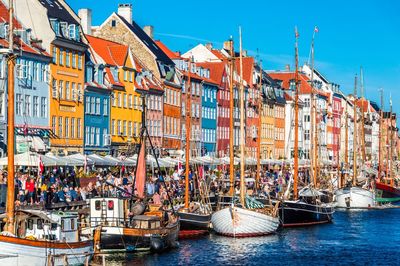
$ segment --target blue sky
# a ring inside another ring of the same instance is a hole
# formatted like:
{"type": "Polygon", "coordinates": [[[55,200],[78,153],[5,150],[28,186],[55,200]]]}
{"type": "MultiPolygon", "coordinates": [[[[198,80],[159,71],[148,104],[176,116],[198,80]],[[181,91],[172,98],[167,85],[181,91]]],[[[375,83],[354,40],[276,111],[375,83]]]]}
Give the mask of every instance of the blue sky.
{"type": "Polygon", "coordinates": [[[238,41],[238,25],[242,26],[243,34],[243,47],[253,56],[258,49],[265,70],[284,69],[286,64],[294,65],[294,28],[297,24],[300,35],[299,44],[301,64],[308,59],[313,28],[316,24],[319,29],[315,43],[315,52],[316,68],[332,82],[339,84],[344,92],[349,93],[353,92],[354,74],[359,73],[361,64],[364,70],[365,96],[370,99],[379,102],[379,87],[385,88],[385,109],[388,109],[390,92],[392,95],[394,110],[400,113],[400,1],[393,0],[377,1],[368,0],[304,1],[272,1],[254,0],[238,1],[204,0],[198,1],[176,0],[137,0],[133,1],[113,0],[102,1],[96,0],[66,0],[76,12],[80,8],[91,8],[93,13],[93,25],[99,25],[113,12],[117,10],[118,3],[133,3],[133,19],[140,25],[154,25],[155,39],[160,39],[173,50],[183,52],[200,43],[212,42],[215,48],[221,48],[223,41],[232,36],[238,41]]]}

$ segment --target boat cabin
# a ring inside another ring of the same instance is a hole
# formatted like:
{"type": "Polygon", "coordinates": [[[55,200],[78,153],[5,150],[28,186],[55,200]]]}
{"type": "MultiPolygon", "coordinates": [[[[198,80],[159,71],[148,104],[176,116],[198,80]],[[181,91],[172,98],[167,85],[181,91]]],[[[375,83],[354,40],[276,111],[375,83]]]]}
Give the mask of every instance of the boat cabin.
{"type": "Polygon", "coordinates": [[[90,198],[90,221],[91,227],[95,227],[99,225],[116,226],[120,226],[124,224],[125,218],[124,206],[125,202],[123,199],[115,198],[109,197],[111,198],[90,198]]]}
{"type": "MultiPolygon", "coordinates": [[[[36,210],[20,210],[16,212],[17,236],[23,238],[29,238],[41,240],[48,240],[66,242],[79,242],[78,223],[78,214],[70,212],[51,212],[36,210]]],[[[3,213],[0,217],[4,215],[3,213]]]]}
{"type": "Polygon", "coordinates": [[[137,215],[132,218],[131,224],[131,228],[138,229],[159,229],[161,226],[161,221],[159,217],[155,216],[137,215]]]}

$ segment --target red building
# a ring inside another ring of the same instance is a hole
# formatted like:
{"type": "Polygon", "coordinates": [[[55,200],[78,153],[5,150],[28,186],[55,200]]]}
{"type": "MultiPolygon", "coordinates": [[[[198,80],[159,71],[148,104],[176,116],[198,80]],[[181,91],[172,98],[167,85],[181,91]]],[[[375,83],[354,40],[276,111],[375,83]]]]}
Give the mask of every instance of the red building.
{"type": "Polygon", "coordinates": [[[337,164],[338,164],[340,159],[339,157],[340,149],[340,145],[341,141],[340,137],[341,133],[341,126],[342,104],[341,95],[336,93],[333,93],[332,98],[332,119],[333,123],[332,127],[333,143],[332,141],[333,161],[337,164]]]}

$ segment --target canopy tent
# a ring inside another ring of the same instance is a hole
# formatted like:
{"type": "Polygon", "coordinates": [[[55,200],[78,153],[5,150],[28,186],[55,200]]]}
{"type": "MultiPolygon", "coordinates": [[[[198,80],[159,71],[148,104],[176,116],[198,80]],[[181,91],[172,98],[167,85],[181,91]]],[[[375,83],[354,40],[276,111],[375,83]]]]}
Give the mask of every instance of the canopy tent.
{"type": "Polygon", "coordinates": [[[102,157],[98,156],[100,155],[93,154],[89,154],[91,155],[87,155],[87,158],[93,161],[93,164],[97,166],[107,166],[111,165],[111,162],[102,157]]]}
{"type": "MultiPolygon", "coordinates": [[[[72,155],[71,155],[63,157],[61,158],[68,160],[72,163],[74,163],[78,162],[79,164],[79,166],[84,166],[86,160],[86,165],[94,165],[94,161],[87,156],[80,154],[74,154],[72,155]]],[[[77,163],[76,166],[78,166],[77,163]]]]}
{"type": "Polygon", "coordinates": [[[109,162],[111,166],[118,166],[123,165],[122,161],[119,159],[111,156],[111,155],[108,155],[104,156],[104,159],[108,161],[109,162]]]}
{"type": "MultiPolygon", "coordinates": [[[[15,166],[21,166],[38,167],[39,165],[40,160],[41,160],[44,166],[57,166],[58,164],[58,160],[52,158],[45,155],[40,155],[36,153],[28,151],[24,153],[15,155],[14,158],[14,162],[15,166]]],[[[8,165],[8,157],[4,157],[0,159],[0,166],[4,166],[8,165]]]]}
{"type": "MultiPolygon", "coordinates": [[[[224,157],[220,159],[221,163],[229,165],[230,163],[230,158],[228,157],[224,157]]],[[[240,159],[236,157],[234,157],[234,165],[238,165],[240,163],[240,159]]]]}

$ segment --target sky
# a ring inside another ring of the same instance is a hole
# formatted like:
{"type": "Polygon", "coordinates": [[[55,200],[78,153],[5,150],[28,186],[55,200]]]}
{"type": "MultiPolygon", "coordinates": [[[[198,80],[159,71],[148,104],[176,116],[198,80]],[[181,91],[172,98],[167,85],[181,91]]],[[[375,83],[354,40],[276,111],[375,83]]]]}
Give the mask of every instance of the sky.
{"type": "Polygon", "coordinates": [[[200,43],[213,43],[214,48],[222,48],[223,42],[232,36],[238,45],[238,27],[242,26],[243,38],[243,49],[247,50],[249,55],[259,56],[265,70],[283,70],[287,64],[294,66],[294,29],[296,25],[299,33],[299,48],[300,64],[305,63],[309,56],[311,41],[315,25],[319,30],[315,37],[315,66],[329,81],[340,85],[340,89],[346,93],[352,93],[354,89],[354,76],[359,73],[362,65],[364,77],[364,93],[365,97],[380,104],[379,87],[384,89],[384,109],[389,111],[389,98],[391,93],[394,111],[400,114],[400,1],[395,0],[376,1],[370,0],[346,0],[324,1],[317,0],[299,1],[290,0],[280,1],[248,0],[244,1],[206,0],[197,1],[183,0],[134,0],[65,0],[76,12],[81,8],[92,8],[93,25],[99,25],[113,12],[117,11],[118,3],[133,3],[133,19],[141,26],[150,25],[154,26],[154,38],[162,41],[173,51],[185,52],[200,43]]]}

